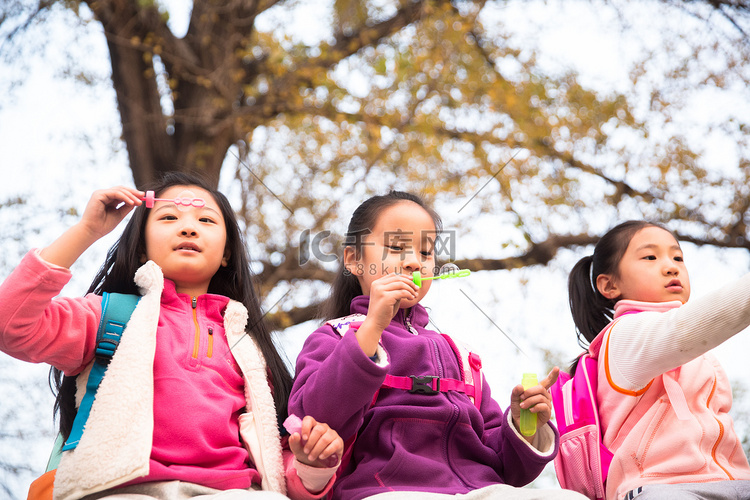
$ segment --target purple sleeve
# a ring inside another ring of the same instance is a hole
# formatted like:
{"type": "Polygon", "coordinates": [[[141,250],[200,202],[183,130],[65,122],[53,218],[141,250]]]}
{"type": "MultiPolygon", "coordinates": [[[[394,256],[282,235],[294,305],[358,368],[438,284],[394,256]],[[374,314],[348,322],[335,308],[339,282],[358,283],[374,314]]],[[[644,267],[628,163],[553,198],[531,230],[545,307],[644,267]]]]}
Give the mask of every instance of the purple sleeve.
{"type": "Polygon", "coordinates": [[[383,382],[387,373],[387,367],[379,366],[367,357],[360,347],[352,329],[341,338],[330,325],[325,325],[310,335],[297,359],[295,379],[289,402],[289,412],[300,416],[311,415],[317,420],[326,423],[337,432],[345,440],[353,436],[362,424],[364,414],[383,382]]]}
{"type": "Polygon", "coordinates": [[[96,340],[96,334],[101,313],[101,297],[93,294],[83,298],[61,298],[53,300],[70,278],[70,270],[50,265],[40,258],[36,251],[30,251],[0,287],[0,350],[20,360],[37,363],[44,362],[62,370],[68,375],[76,375],[93,358],[96,340]]]}

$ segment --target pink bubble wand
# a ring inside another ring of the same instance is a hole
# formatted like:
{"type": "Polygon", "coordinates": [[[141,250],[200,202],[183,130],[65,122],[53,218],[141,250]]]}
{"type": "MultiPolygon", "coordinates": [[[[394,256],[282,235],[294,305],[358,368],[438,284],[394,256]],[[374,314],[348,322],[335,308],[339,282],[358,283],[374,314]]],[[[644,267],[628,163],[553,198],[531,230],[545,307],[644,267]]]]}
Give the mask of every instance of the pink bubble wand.
{"type": "MultiPolygon", "coordinates": [[[[291,434],[297,433],[301,435],[302,424],[302,420],[297,416],[291,413],[283,423],[283,425],[287,431],[291,434]]],[[[324,465],[329,468],[337,466],[339,462],[339,458],[337,454],[332,454],[324,461],[324,465]]],[[[306,441],[302,440],[300,444],[305,447],[306,441]]]]}
{"type": "Polygon", "coordinates": [[[141,199],[145,202],[146,208],[153,208],[156,201],[172,202],[182,210],[182,207],[193,207],[200,208],[206,205],[205,199],[195,197],[193,193],[189,191],[182,192],[179,196],[173,199],[159,198],[155,198],[155,191],[146,191],[146,196],[141,199]]]}

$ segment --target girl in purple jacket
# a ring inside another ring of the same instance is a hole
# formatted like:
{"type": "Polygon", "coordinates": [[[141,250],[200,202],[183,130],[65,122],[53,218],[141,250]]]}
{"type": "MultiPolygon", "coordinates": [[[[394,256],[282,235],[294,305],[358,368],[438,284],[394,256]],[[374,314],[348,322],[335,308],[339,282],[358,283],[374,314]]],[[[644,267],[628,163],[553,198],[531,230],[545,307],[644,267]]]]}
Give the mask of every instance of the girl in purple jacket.
{"type": "Polygon", "coordinates": [[[309,336],[297,360],[296,376],[289,402],[290,413],[310,415],[329,424],[347,443],[347,459],[334,486],[334,499],[354,500],[381,494],[387,498],[491,498],[516,499],[547,498],[573,499],[583,497],[572,491],[519,489],[536,478],[557,452],[558,433],[549,423],[552,403],[547,389],[557,379],[557,368],[538,385],[525,391],[520,384],[512,390],[510,408],[504,412],[492,398],[488,384],[482,383],[480,408],[455,383],[462,380],[463,364],[450,340],[426,328],[429,316],[420,302],[431,286],[428,279],[418,288],[410,278],[415,271],[432,277],[435,265],[434,242],[441,228],[441,219],[416,196],[398,191],[368,199],[353,214],[348,229],[341,268],[333,285],[326,316],[329,321],[309,336]],[[519,431],[520,409],[529,409],[537,415],[537,432],[526,438],[519,431]],[[409,380],[409,376],[418,376],[410,390],[384,385],[385,380],[409,380]]]}

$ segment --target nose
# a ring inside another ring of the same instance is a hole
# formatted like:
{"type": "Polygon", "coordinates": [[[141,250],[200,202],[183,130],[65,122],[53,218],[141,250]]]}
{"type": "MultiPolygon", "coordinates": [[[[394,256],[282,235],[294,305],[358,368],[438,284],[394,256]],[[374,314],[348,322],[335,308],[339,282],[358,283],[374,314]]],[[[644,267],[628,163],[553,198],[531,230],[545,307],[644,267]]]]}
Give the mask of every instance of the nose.
{"type": "Polygon", "coordinates": [[[673,259],[669,258],[665,264],[664,271],[666,275],[677,276],[679,273],[679,268],[676,263],[673,259]]]}
{"type": "Polygon", "coordinates": [[[186,223],[185,223],[180,231],[180,235],[183,236],[190,237],[194,237],[198,234],[197,233],[195,229],[192,225],[191,223],[186,221],[186,223]]]}
{"type": "Polygon", "coordinates": [[[417,256],[417,252],[412,248],[404,252],[402,267],[407,271],[411,273],[412,272],[420,270],[421,264],[417,256]]]}

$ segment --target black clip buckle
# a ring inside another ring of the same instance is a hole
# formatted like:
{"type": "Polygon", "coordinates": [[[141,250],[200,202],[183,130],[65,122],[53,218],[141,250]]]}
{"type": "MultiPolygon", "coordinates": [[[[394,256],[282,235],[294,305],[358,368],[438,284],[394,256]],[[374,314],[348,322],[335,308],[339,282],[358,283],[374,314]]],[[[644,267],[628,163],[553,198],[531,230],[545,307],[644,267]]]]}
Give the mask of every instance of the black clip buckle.
{"type": "Polygon", "coordinates": [[[440,393],[440,378],[436,376],[417,376],[411,375],[408,377],[412,379],[412,388],[407,392],[413,393],[417,393],[430,395],[434,395],[440,393]],[[436,389],[433,389],[432,384],[433,380],[437,380],[436,389]]]}
{"type": "Polygon", "coordinates": [[[118,346],[118,343],[110,340],[101,340],[95,350],[95,358],[98,363],[105,366],[108,366],[118,346]]]}

